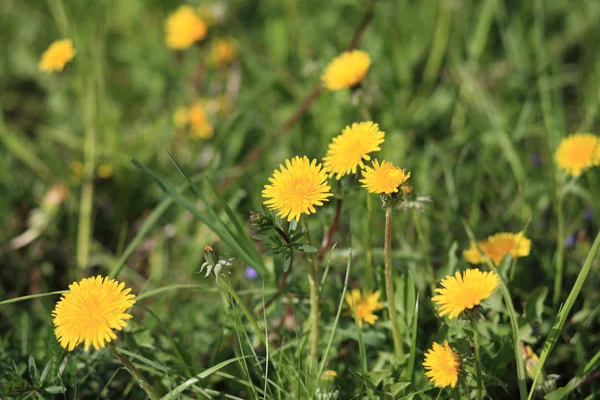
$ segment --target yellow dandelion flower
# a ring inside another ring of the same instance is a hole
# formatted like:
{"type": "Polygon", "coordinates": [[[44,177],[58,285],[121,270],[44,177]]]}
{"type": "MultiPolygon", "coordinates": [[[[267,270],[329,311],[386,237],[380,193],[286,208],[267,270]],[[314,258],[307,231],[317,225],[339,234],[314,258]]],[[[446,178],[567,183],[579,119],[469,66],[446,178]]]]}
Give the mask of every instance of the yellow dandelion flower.
{"type": "Polygon", "coordinates": [[[353,126],[348,126],[343,130],[341,135],[334,137],[323,160],[324,168],[329,172],[331,176],[335,175],[338,180],[344,175],[356,173],[357,168],[365,168],[363,160],[370,161],[369,153],[381,150],[380,145],[384,140],[385,133],[379,130],[378,124],[370,121],[351,124],[353,126]]]}
{"type": "Polygon", "coordinates": [[[208,120],[205,104],[203,102],[197,101],[189,108],[188,113],[188,120],[191,128],[190,133],[193,138],[205,139],[211,137],[213,134],[213,127],[208,120]]]}
{"type": "Polygon", "coordinates": [[[432,297],[432,301],[436,303],[440,307],[439,312],[440,316],[448,315],[448,318],[452,319],[456,317],[464,311],[472,309],[490,296],[493,292],[499,283],[499,278],[497,274],[493,272],[483,272],[478,269],[467,269],[461,276],[460,272],[456,272],[455,276],[450,275],[443,279],[441,283],[442,288],[436,288],[437,295],[432,297]]]}
{"type": "Polygon", "coordinates": [[[110,178],[113,174],[114,171],[112,166],[108,164],[100,164],[97,169],[97,175],[102,179],[106,179],[110,178]]]}
{"type": "Polygon", "coordinates": [[[67,39],[54,41],[42,55],[39,64],[39,69],[46,72],[57,71],[62,71],[65,65],[74,57],[76,53],[71,40],[67,39]]]}
{"type": "Polygon", "coordinates": [[[425,355],[425,359],[423,365],[427,371],[425,374],[437,387],[444,388],[449,386],[453,388],[456,386],[461,368],[461,359],[459,354],[450,347],[447,340],[445,340],[443,346],[435,342],[433,343],[432,347],[425,355]]]}
{"type": "Polygon", "coordinates": [[[355,312],[360,327],[362,327],[363,321],[373,325],[378,318],[379,317],[373,313],[382,309],[383,309],[384,305],[380,300],[380,291],[372,292],[367,292],[362,296],[360,289],[354,289],[345,295],[345,299],[350,309],[352,318],[355,312]]]}
{"type": "MultiPolygon", "coordinates": [[[[525,257],[530,255],[531,241],[525,237],[523,232],[515,233],[517,234],[502,232],[489,237],[485,240],[478,243],[483,253],[488,256],[495,265],[499,265],[507,254],[514,258],[525,257]]],[[[463,256],[466,261],[472,264],[483,264],[484,260],[483,256],[479,251],[475,243],[471,243],[470,248],[464,251],[463,256]]]]}
{"type": "Polygon", "coordinates": [[[583,171],[594,166],[600,165],[600,141],[597,136],[588,133],[584,134],[577,133],[564,138],[561,142],[555,153],[555,159],[558,167],[564,170],[573,177],[580,175],[583,171]]]}
{"type": "Polygon", "coordinates": [[[116,338],[113,330],[121,331],[123,327],[127,326],[126,320],[133,317],[125,312],[135,303],[135,295],[130,293],[131,288],[125,288],[125,284],[106,277],[97,276],[84,279],[69,285],[70,292],[66,294],[58,301],[52,314],[56,337],[62,347],[70,351],[83,342],[86,352],[91,344],[97,351],[116,338]]]}
{"type": "Polygon", "coordinates": [[[203,21],[197,14],[191,6],[183,5],[169,15],[165,23],[166,39],[166,43],[169,48],[176,49],[185,49],[189,47],[195,42],[205,38],[207,31],[206,25],[203,21]]]}
{"type": "Polygon", "coordinates": [[[175,111],[173,115],[173,121],[175,125],[178,129],[182,129],[186,127],[189,121],[188,110],[188,108],[184,107],[178,107],[175,111]]]}
{"type": "Polygon", "coordinates": [[[369,56],[366,52],[358,50],[353,50],[341,54],[328,64],[322,76],[322,80],[324,87],[331,91],[339,90],[355,86],[361,82],[366,75],[371,64],[371,60],[369,56]]]}
{"type": "Polygon", "coordinates": [[[326,370],[323,374],[324,378],[336,378],[338,375],[336,371],[334,370],[326,370]]]}
{"type": "Polygon", "coordinates": [[[225,65],[231,63],[234,59],[237,53],[237,49],[234,41],[230,39],[216,39],[212,47],[210,58],[211,62],[212,62],[218,65],[225,65]]]}
{"type": "Polygon", "coordinates": [[[297,156],[290,160],[285,160],[285,166],[280,165],[280,170],[275,170],[273,176],[268,180],[272,183],[265,185],[262,196],[268,200],[264,201],[268,208],[278,210],[278,217],[285,218],[289,221],[293,219],[299,220],[301,214],[309,215],[316,212],[315,206],[321,206],[331,196],[330,187],[327,183],[327,173],[322,168],[321,164],[317,164],[317,160],[313,159],[312,162],[305,156],[301,158],[297,156]]]}
{"type": "Polygon", "coordinates": [[[400,168],[396,167],[389,162],[384,160],[381,164],[376,159],[372,161],[372,167],[366,166],[362,173],[364,179],[361,179],[362,186],[367,189],[371,193],[386,194],[397,193],[399,187],[409,179],[411,174],[400,168]]]}

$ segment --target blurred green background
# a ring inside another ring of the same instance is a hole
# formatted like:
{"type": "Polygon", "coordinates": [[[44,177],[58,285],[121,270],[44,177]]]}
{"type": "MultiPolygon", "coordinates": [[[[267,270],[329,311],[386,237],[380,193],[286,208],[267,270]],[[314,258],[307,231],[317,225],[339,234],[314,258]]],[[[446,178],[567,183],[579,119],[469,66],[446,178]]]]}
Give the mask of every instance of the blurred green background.
{"type": "MultiPolygon", "coordinates": [[[[125,336],[140,354],[171,369],[160,378],[172,385],[231,356],[232,327],[214,283],[193,276],[203,262],[203,245],[218,242],[218,236],[180,207],[165,203],[162,190],[129,161],[133,157],[159,172],[175,188],[185,183],[168,157],[170,152],[182,169],[202,183],[208,175],[242,221],[261,205],[260,191],[275,168],[294,154],[322,159],[330,140],[346,126],[363,118],[348,92],[322,93],[296,123],[282,135],[277,132],[319,81],[324,66],[347,46],[368,8],[367,0],[287,0],[275,1],[241,0],[189,3],[209,11],[215,20],[204,43],[178,53],[164,46],[164,20],[180,3],[148,0],[115,1],[3,0],[0,8],[0,299],[65,289],[70,282],[94,274],[109,274],[134,238],[133,250],[119,276],[139,293],[180,283],[206,287],[164,291],[134,310],[133,334],[125,336]],[[207,140],[195,139],[173,124],[174,111],[200,98],[222,106],[209,116],[215,135],[207,140]],[[78,53],[63,72],[48,74],[38,70],[39,57],[53,40],[71,37],[78,53]],[[224,67],[208,63],[211,45],[218,38],[232,38],[238,50],[234,61],[224,67]],[[66,188],[64,200],[42,206],[55,184],[66,188]],[[91,150],[95,155],[91,180],[81,173],[81,164],[91,150]],[[89,216],[81,205],[84,186],[94,187],[89,216]],[[248,166],[239,164],[258,145],[262,155],[248,166]],[[35,239],[16,247],[15,239],[28,232],[35,239]],[[137,236],[150,215],[153,219],[144,238],[137,236]],[[77,238],[83,226],[90,234],[77,238]]],[[[373,17],[357,46],[373,58],[361,95],[371,118],[387,134],[379,156],[411,171],[415,194],[432,197],[425,216],[429,253],[439,278],[454,270],[468,241],[460,218],[464,218],[479,239],[500,231],[517,232],[525,227],[533,243],[531,256],[520,262],[511,286],[526,343],[539,347],[549,331],[554,315],[549,298],[532,317],[524,311],[535,288],[552,287],[557,237],[555,199],[564,183],[556,173],[552,155],[561,138],[572,132],[598,132],[600,84],[600,3],[596,0],[465,0],[439,1],[377,0],[373,17]]],[[[56,300],[54,296],[0,307],[0,363],[24,369],[30,353],[41,365],[62,353],[52,333],[50,312],[56,300]]],[[[567,235],[565,291],[570,289],[598,228],[600,179],[595,170],[568,184],[564,207],[567,235]]],[[[598,273],[594,271],[565,333],[565,342],[559,346],[547,368],[560,375],[559,386],[578,374],[600,346],[598,334],[598,273]]],[[[362,198],[350,188],[332,258],[333,283],[327,287],[323,302],[325,326],[331,322],[339,297],[347,247],[351,240],[356,260],[350,285],[360,287],[365,240],[360,231],[364,209],[362,198]]],[[[79,354],[61,367],[66,386],[80,388],[76,398],[95,398],[105,384],[112,381],[100,397],[142,396],[123,373],[111,376],[118,366],[108,357],[79,354]]],[[[427,298],[422,261],[410,216],[397,217],[394,238],[399,270],[412,272],[428,315],[422,318],[417,359],[439,333],[427,298]]],[[[498,379],[497,398],[514,398],[516,387],[509,343],[500,339],[488,354],[488,373],[498,379]]],[[[255,290],[244,297],[252,307],[261,305],[260,282],[246,279],[241,261],[233,270],[232,279],[239,288],[255,290]]],[[[296,336],[279,322],[292,312],[282,303],[270,311],[276,341],[296,336]]],[[[333,365],[354,365],[353,347],[343,335],[336,339],[333,365]]],[[[333,201],[310,219],[319,242],[335,211],[333,201]]],[[[219,375],[211,380],[212,389],[244,397],[244,384],[219,375]]],[[[383,217],[374,218],[375,264],[382,264],[383,217]]],[[[267,260],[266,291],[273,290],[281,273],[276,261],[267,260]]],[[[301,297],[308,293],[301,269],[287,290],[301,297]]],[[[372,354],[385,345],[385,335],[374,330],[367,333],[372,354]]],[[[340,371],[340,381],[356,382],[352,373],[340,371]]],[[[489,330],[509,337],[506,324],[489,330]]],[[[593,396],[593,381],[579,391],[593,396]]],[[[347,397],[359,390],[353,383],[346,386],[347,397]]],[[[211,188],[201,185],[213,202],[211,188]]],[[[237,256],[222,245],[224,255],[237,256]]]]}

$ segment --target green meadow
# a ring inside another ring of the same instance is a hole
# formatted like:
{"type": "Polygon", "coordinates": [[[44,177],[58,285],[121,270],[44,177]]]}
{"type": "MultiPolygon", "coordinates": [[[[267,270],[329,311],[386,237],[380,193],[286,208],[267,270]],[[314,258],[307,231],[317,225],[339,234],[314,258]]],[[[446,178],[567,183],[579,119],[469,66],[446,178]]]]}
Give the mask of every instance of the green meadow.
{"type": "Polygon", "coordinates": [[[161,0],[1,0],[0,19],[0,399],[340,399],[600,399],[600,274],[597,255],[600,245],[600,3],[596,0],[261,0],[188,0],[184,3],[161,0]],[[328,78],[325,72],[337,56],[355,49],[362,58],[341,62],[328,78]],[[337,161],[330,162],[336,136],[344,146],[337,161]],[[353,163],[355,168],[336,177],[335,164],[353,163]],[[377,123],[376,131],[362,131],[359,122],[377,123]],[[343,89],[331,90],[331,83],[344,83],[343,89]],[[384,132],[376,144],[373,132],[384,132]],[[64,47],[48,48],[61,39],[64,47]],[[352,158],[363,147],[364,157],[352,158]]]}

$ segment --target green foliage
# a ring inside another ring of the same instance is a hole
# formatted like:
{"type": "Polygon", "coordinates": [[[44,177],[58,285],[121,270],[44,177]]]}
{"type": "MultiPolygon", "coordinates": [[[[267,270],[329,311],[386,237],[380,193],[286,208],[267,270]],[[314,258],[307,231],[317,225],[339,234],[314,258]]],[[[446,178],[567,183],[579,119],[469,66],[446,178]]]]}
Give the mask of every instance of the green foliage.
{"type": "Polygon", "coordinates": [[[0,399],[144,399],[148,396],[111,350],[65,352],[56,341],[51,312],[69,284],[87,276],[106,275],[126,283],[137,296],[127,328],[117,333],[116,346],[162,398],[297,399],[429,399],[476,398],[477,388],[473,330],[467,320],[440,318],[430,297],[442,278],[471,267],[461,255],[471,242],[499,232],[524,232],[532,242],[530,256],[478,267],[499,272],[503,282],[482,305],[477,327],[484,394],[490,398],[599,398],[600,336],[597,254],[599,246],[600,182],[597,166],[572,179],[555,167],[554,152],[562,138],[575,131],[599,134],[600,84],[600,2],[595,0],[513,1],[377,0],[369,20],[370,0],[294,1],[214,0],[186,2],[214,18],[206,39],[184,51],[172,51],[165,46],[165,18],[180,4],[161,0],[94,1],[58,0],[2,0],[0,18],[0,266],[0,399]],[[374,120],[386,134],[380,153],[370,155],[411,171],[412,198],[393,217],[391,258],[395,279],[395,298],[384,297],[384,212],[375,196],[369,200],[354,175],[330,180],[333,197],[304,221],[285,222],[264,209],[261,192],[276,168],[294,155],[322,159],[332,138],[346,126],[361,120],[374,120]],[[327,63],[343,51],[358,32],[357,48],[368,52],[373,62],[359,90],[313,92],[327,63]],[[426,378],[422,359],[433,343],[446,341],[462,356],[458,387],[438,389],[426,378]],[[345,293],[366,287],[379,292],[385,305],[374,324],[358,324],[359,312],[350,312],[345,293]],[[176,111],[197,101],[204,103],[214,136],[201,140],[173,121],[176,111]],[[39,57],[54,39],[71,38],[78,53],[62,72],[39,72],[39,57]],[[320,312],[317,363],[310,359],[310,313],[308,272],[316,262],[320,312]],[[233,265],[218,270],[219,284],[196,273],[202,268],[205,245],[212,245],[233,265]],[[219,65],[211,60],[212,45],[220,38],[233,38],[237,49],[233,62],[219,65]],[[395,301],[405,355],[395,356],[387,302],[395,301]]]}

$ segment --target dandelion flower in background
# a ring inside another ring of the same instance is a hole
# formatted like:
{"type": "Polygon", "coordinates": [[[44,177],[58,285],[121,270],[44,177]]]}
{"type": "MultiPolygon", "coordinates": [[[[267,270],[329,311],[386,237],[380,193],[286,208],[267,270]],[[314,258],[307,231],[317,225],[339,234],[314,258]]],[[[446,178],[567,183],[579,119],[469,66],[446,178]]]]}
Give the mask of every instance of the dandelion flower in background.
{"type": "Polygon", "coordinates": [[[322,76],[322,80],[324,87],[331,91],[335,91],[356,86],[361,82],[366,75],[371,64],[371,60],[369,56],[366,52],[358,50],[353,50],[341,54],[328,64],[322,76]]]}
{"type": "Polygon", "coordinates": [[[98,166],[97,171],[97,175],[102,179],[107,179],[111,177],[113,175],[114,171],[112,166],[108,164],[103,163],[98,166]]]}
{"type": "Polygon", "coordinates": [[[334,370],[327,370],[323,373],[323,377],[326,378],[330,378],[332,379],[337,377],[338,375],[336,371],[334,370]]]}
{"type": "Polygon", "coordinates": [[[62,71],[65,65],[74,57],[76,53],[71,40],[66,39],[54,41],[42,55],[39,64],[39,70],[47,72],[58,71],[62,71]]]}
{"type": "Polygon", "coordinates": [[[226,65],[232,62],[236,56],[237,50],[236,46],[234,41],[230,39],[218,39],[214,41],[211,52],[210,59],[212,62],[218,65],[226,65]]]}
{"type": "Polygon", "coordinates": [[[120,330],[127,325],[126,320],[133,317],[125,312],[135,303],[135,295],[130,293],[131,288],[125,288],[125,284],[106,277],[97,276],[84,279],[69,285],[70,292],[62,296],[52,313],[55,327],[55,333],[59,342],[62,347],[71,351],[82,342],[86,351],[91,344],[97,350],[103,347],[117,337],[112,330],[120,330]]]}
{"type": "Polygon", "coordinates": [[[354,289],[345,295],[345,299],[351,311],[352,318],[355,312],[360,327],[362,327],[363,321],[373,325],[378,318],[374,313],[384,308],[384,304],[380,300],[380,291],[372,292],[367,292],[362,296],[360,289],[354,289]]]}
{"type": "Polygon", "coordinates": [[[186,127],[189,121],[188,110],[188,108],[184,107],[178,107],[175,111],[173,115],[173,121],[175,125],[178,129],[182,129],[186,127]]]}
{"type": "Polygon", "coordinates": [[[436,288],[437,295],[432,297],[432,301],[436,303],[439,307],[439,316],[448,315],[448,318],[452,319],[460,315],[463,311],[472,309],[490,296],[496,288],[499,283],[499,278],[497,274],[493,272],[483,272],[478,269],[468,269],[461,275],[458,271],[454,276],[450,275],[443,279],[441,283],[442,288],[436,288]]]}
{"type": "Polygon", "coordinates": [[[213,134],[213,127],[208,120],[205,106],[206,105],[199,101],[197,101],[191,105],[188,111],[188,119],[190,126],[190,133],[193,138],[198,138],[203,139],[210,138],[213,134]]]}
{"type": "Polygon", "coordinates": [[[363,185],[370,193],[385,194],[397,193],[399,187],[407,181],[410,177],[410,172],[406,173],[403,169],[396,167],[388,161],[382,161],[381,165],[376,159],[372,161],[372,167],[367,166],[362,173],[363,177],[360,181],[363,185]]]}
{"type": "Polygon", "coordinates": [[[425,354],[425,359],[423,365],[427,371],[425,374],[436,387],[444,388],[449,386],[453,388],[456,386],[461,367],[461,362],[460,355],[450,347],[447,340],[445,340],[443,345],[434,342],[431,349],[425,354]]]}
{"type": "Polygon", "coordinates": [[[166,43],[169,48],[179,50],[188,48],[195,42],[201,40],[206,36],[207,30],[206,24],[203,21],[197,14],[191,6],[183,5],[169,15],[165,23],[166,39],[166,43]]]}
{"type": "Polygon", "coordinates": [[[324,168],[329,172],[331,176],[335,175],[338,180],[344,175],[356,173],[357,168],[365,168],[363,160],[370,161],[369,153],[381,150],[380,145],[384,140],[385,133],[379,130],[379,125],[370,121],[366,122],[355,123],[345,128],[340,135],[334,137],[323,160],[324,168]]]}
{"type": "Polygon", "coordinates": [[[301,158],[297,156],[290,160],[286,160],[285,165],[280,165],[280,170],[275,170],[273,176],[269,180],[271,184],[266,184],[262,193],[263,198],[267,199],[264,203],[270,209],[278,211],[278,217],[287,218],[288,222],[294,219],[299,220],[302,213],[308,215],[316,212],[315,206],[321,206],[331,196],[330,187],[327,183],[327,174],[314,158],[311,162],[306,156],[301,158]]]}
{"type": "MultiPolygon", "coordinates": [[[[499,265],[507,253],[513,258],[525,257],[530,255],[531,241],[525,237],[523,231],[515,234],[503,232],[488,237],[487,240],[481,241],[478,244],[482,252],[489,257],[495,265],[499,265]]],[[[463,252],[463,256],[466,261],[472,264],[482,264],[485,262],[483,256],[479,251],[475,243],[471,243],[471,247],[463,252]]]]}
{"type": "Polygon", "coordinates": [[[573,177],[580,175],[586,169],[600,165],[600,142],[597,136],[587,133],[583,134],[577,133],[564,138],[561,142],[555,153],[555,160],[559,168],[564,170],[573,177]]]}

